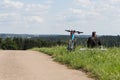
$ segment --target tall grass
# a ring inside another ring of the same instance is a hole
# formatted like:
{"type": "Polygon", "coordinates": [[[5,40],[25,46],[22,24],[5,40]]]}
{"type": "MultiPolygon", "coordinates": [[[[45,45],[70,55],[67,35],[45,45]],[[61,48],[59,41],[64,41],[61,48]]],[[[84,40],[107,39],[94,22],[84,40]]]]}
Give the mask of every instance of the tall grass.
{"type": "Polygon", "coordinates": [[[120,48],[110,48],[104,51],[105,50],[100,50],[96,49],[92,50],[86,50],[80,51],[80,46],[76,51],[72,52],[68,52],[64,46],[56,46],[58,47],[46,48],[35,48],[34,50],[40,51],[50,55],[53,56],[54,60],[57,61],[62,62],[60,63],[65,64],[71,68],[77,69],[81,69],[87,72],[90,72],[91,73],[91,77],[93,77],[97,79],[98,80],[120,80],[120,48]]]}

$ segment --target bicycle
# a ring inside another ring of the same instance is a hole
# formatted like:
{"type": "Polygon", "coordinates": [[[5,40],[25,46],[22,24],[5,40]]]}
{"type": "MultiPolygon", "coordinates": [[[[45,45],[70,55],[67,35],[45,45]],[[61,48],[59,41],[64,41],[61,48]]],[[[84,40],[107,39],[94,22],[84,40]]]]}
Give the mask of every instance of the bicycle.
{"type": "Polygon", "coordinates": [[[84,32],[82,32],[74,30],[66,30],[64,31],[70,32],[70,39],[68,43],[67,50],[70,51],[74,51],[76,47],[76,43],[75,34],[76,33],[80,34],[84,32]]]}

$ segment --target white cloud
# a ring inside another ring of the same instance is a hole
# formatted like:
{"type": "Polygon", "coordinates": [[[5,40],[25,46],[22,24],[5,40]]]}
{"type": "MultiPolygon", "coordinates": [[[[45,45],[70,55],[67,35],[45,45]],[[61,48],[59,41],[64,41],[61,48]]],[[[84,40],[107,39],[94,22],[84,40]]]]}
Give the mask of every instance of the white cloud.
{"type": "Polygon", "coordinates": [[[8,8],[12,7],[13,8],[22,8],[24,5],[24,3],[17,1],[8,0],[4,0],[3,2],[3,6],[8,8]]]}
{"type": "Polygon", "coordinates": [[[27,6],[26,7],[30,9],[37,9],[35,8],[40,9],[48,9],[49,7],[49,5],[36,4],[27,4],[27,6]]]}
{"type": "Polygon", "coordinates": [[[40,14],[44,14],[48,12],[52,4],[49,4],[53,2],[54,1],[50,0],[44,1],[46,2],[42,4],[38,3],[24,3],[24,0],[23,2],[12,0],[1,0],[3,1],[0,0],[1,3],[0,4],[1,9],[4,9],[4,11],[7,10],[11,9],[13,12],[17,12],[21,13],[25,12],[23,13],[36,14],[34,15],[38,14],[36,15],[40,14]],[[47,4],[45,3],[48,2],[47,4]]]}
{"type": "Polygon", "coordinates": [[[0,17],[3,23],[6,22],[4,23],[12,24],[14,26],[23,25],[21,24],[25,25],[24,24],[28,26],[32,25],[32,23],[36,23],[35,24],[39,23],[43,23],[45,20],[45,18],[52,4],[51,5],[52,1],[53,0],[47,0],[47,4],[46,1],[43,4],[39,3],[35,4],[37,3],[24,3],[24,0],[23,2],[19,1],[11,0],[2,0],[2,1],[0,0],[1,1],[0,6],[3,8],[0,8],[1,9],[5,12],[1,13],[0,11],[0,17]]]}
{"type": "Polygon", "coordinates": [[[91,1],[89,0],[76,0],[77,3],[84,7],[91,5],[91,1]]]}
{"type": "Polygon", "coordinates": [[[44,3],[49,4],[50,4],[54,3],[53,0],[48,0],[44,3]]]}
{"type": "Polygon", "coordinates": [[[8,16],[8,14],[6,13],[0,13],[0,18],[4,18],[8,16]]]}
{"type": "Polygon", "coordinates": [[[80,17],[93,16],[98,16],[96,17],[100,16],[100,13],[94,10],[89,10],[89,11],[81,9],[74,8],[70,8],[70,13],[73,13],[73,15],[78,15],[80,17]]]}
{"type": "Polygon", "coordinates": [[[31,16],[29,20],[34,22],[43,23],[44,21],[42,17],[38,16],[31,16]]]}
{"type": "Polygon", "coordinates": [[[76,2],[74,5],[74,7],[72,7],[74,11],[72,12],[75,12],[79,14],[81,14],[81,10],[83,14],[86,15],[92,15],[96,16],[100,15],[98,16],[102,15],[101,16],[109,15],[113,16],[111,15],[118,16],[120,13],[120,7],[119,3],[120,5],[120,0],[75,0],[76,2]],[[77,5],[78,4],[80,5],[77,5]]]}
{"type": "Polygon", "coordinates": [[[75,14],[83,15],[84,12],[80,9],[70,8],[71,9],[69,10],[75,14]]]}
{"type": "Polygon", "coordinates": [[[22,21],[22,16],[19,14],[12,12],[8,13],[1,13],[0,15],[1,21],[0,19],[1,23],[1,24],[8,25],[10,28],[10,26],[15,27],[16,27],[20,24],[21,24],[23,20],[22,21]]]}
{"type": "Polygon", "coordinates": [[[86,14],[90,15],[99,17],[101,14],[95,11],[90,11],[92,12],[89,12],[86,14]]]}
{"type": "Polygon", "coordinates": [[[114,3],[119,2],[120,2],[120,0],[111,0],[111,2],[116,2],[114,3]]]}
{"type": "Polygon", "coordinates": [[[37,13],[42,14],[47,13],[50,7],[50,5],[38,4],[27,4],[25,8],[25,11],[33,13],[37,13]]]}

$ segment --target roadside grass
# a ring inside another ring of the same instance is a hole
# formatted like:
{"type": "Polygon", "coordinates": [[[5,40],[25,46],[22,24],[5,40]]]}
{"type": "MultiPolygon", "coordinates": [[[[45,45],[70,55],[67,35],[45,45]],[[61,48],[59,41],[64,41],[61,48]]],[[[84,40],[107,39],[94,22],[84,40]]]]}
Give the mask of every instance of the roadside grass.
{"type": "Polygon", "coordinates": [[[65,46],[55,46],[57,47],[45,48],[35,48],[31,50],[34,50],[39,51],[47,54],[53,57],[55,61],[57,61],[63,64],[65,64],[71,68],[84,70],[86,72],[90,73],[90,77],[94,77],[97,80],[120,80],[120,48],[109,48],[106,50],[92,49],[94,50],[85,49],[87,50],[80,50],[80,47],[78,47],[75,51],[71,52],[67,51],[65,46]]]}

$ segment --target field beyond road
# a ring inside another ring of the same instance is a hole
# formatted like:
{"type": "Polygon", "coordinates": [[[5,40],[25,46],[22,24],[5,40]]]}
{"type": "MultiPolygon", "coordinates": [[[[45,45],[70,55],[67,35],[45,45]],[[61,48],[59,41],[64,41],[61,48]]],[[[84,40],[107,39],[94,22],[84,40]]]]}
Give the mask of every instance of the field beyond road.
{"type": "Polygon", "coordinates": [[[61,65],[53,61],[50,56],[47,55],[39,52],[33,51],[15,51],[9,50],[5,51],[1,50],[0,53],[0,80],[93,80],[90,78],[88,78],[86,74],[80,71],[76,70],[69,69],[63,65],[61,65]]]}

